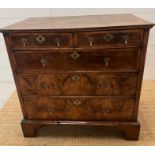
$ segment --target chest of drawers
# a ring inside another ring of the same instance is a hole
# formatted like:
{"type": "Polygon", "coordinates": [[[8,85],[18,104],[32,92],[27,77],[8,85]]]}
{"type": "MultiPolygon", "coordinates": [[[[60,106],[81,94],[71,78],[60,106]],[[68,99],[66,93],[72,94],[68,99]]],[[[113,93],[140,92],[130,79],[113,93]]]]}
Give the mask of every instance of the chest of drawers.
{"type": "Polygon", "coordinates": [[[4,36],[11,65],[24,118],[21,123],[23,131],[25,137],[31,137],[35,136],[38,129],[44,126],[53,125],[83,125],[104,126],[113,127],[125,134],[126,139],[133,140],[137,140],[139,136],[140,125],[137,120],[138,110],[145,60],[149,31],[153,24],[129,14],[120,15],[106,15],[73,17],[37,18],[31,18],[0,30],[4,36]]]}

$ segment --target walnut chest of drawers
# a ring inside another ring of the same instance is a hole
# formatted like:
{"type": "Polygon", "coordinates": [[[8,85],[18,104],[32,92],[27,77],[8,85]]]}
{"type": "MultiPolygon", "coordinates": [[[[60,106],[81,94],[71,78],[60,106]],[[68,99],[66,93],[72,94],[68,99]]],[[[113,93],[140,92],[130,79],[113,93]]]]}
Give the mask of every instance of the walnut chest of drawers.
{"type": "Polygon", "coordinates": [[[125,134],[126,139],[133,140],[137,140],[139,136],[140,125],[137,120],[139,103],[145,60],[149,31],[153,24],[144,20],[129,14],[116,15],[79,16],[77,17],[31,18],[0,30],[4,36],[11,65],[24,118],[21,123],[23,131],[24,137],[31,137],[35,136],[38,129],[44,126],[65,124],[70,125],[93,125],[113,127],[125,134]]]}

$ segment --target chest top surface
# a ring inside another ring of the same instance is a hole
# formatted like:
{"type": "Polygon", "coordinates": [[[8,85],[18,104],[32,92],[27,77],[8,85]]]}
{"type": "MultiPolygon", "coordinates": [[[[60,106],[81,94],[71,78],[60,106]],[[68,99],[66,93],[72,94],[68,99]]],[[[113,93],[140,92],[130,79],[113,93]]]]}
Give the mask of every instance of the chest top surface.
{"type": "Polygon", "coordinates": [[[62,29],[66,30],[67,29],[71,29],[75,30],[76,29],[102,28],[113,27],[111,28],[132,27],[137,28],[141,26],[146,27],[152,27],[153,25],[153,23],[148,22],[142,19],[131,14],[112,14],[110,15],[94,15],[82,16],[54,17],[39,17],[29,18],[20,22],[16,23],[1,29],[0,31],[3,32],[7,31],[26,30],[58,30],[62,29]]]}

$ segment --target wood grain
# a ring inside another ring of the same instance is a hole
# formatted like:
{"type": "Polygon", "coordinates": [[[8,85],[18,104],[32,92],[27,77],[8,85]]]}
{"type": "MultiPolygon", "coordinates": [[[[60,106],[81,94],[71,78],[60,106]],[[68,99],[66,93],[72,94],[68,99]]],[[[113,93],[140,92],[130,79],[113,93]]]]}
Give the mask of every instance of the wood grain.
{"type": "Polygon", "coordinates": [[[80,72],[73,72],[71,73],[66,73],[44,74],[29,74],[23,74],[18,75],[19,87],[20,85],[22,95],[25,96],[31,96],[35,95],[44,96],[76,96],[95,96],[124,97],[135,97],[136,93],[137,77],[138,73],[114,73],[92,72],[84,72],[86,73],[80,72]]]}
{"type": "Polygon", "coordinates": [[[11,64],[22,109],[24,118],[22,122],[22,128],[25,136],[34,137],[37,131],[40,127],[53,124],[53,120],[62,121],[55,124],[70,124],[70,121],[74,121],[73,124],[83,121],[88,125],[97,125],[100,120],[99,124],[105,126],[112,126],[123,132],[128,140],[137,140],[139,136],[140,125],[137,121],[139,103],[145,60],[149,31],[153,24],[131,15],[105,15],[103,16],[69,17],[59,18],[33,18],[6,28],[1,30],[4,34],[8,53],[11,64]]]}
{"type": "Polygon", "coordinates": [[[139,56],[141,52],[139,48],[133,48],[127,49],[129,48],[125,49],[116,49],[98,50],[89,50],[61,51],[44,51],[42,52],[38,51],[37,53],[32,51],[24,52],[25,51],[19,52],[14,52],[13,55],[16,65],[16,70],[29,71],[39,71],[44,72],[51,71],[78,71],[85,70],[83,71],[90,70],[100,70],[104,71],[108,70],[109,71],[125,69],[126,71],[131,70],[137,70],[139,66],[139,56]],[[45,67],[41,62],[41,59],[45,59],[46,61],[45,67]],[[78,57],[76,58],[72,58],[72,55],[78,55],[78,57]],[[106,66],[106,58],[108,58],[109,59],[106,66]]]}
{"type": "Polygon", "coordinates": [[[130,14],[114,14],[112,15],[96,15],[86,16],[66,17],[44,17],[34,18],[30,18],[26,20],[10,26],[8,26],[0,30],[1,31],[18,30],[16,31],[21,30],[19,31],[26,30],[48,30],[53,29],[53,30],[72,29],[81,29],[98,28],[102,28],[118,27],[116,28],[132,27],[152,27],[153,25],[153,23],[148,22],[142,19],[130,14]]]}
{"type": "Polygon", "coordinates": [[[116,146],[147,146],[154,146],[155,140],[155,125],[154,121],[155,113],[155,95],[154,97],[155,89],[155,81],[143,81],[139,112],[139,120],[142,125],[141,127],[139,141],[127,141],[123,139],[125,132],[116,132],[117,130],[116,126],[122,125],[133,124],[137,124],[133,122],[132,123],[128,122],[112,122],[94,121],[90,122],[82,121],[33,121],[28,120],[22,121],[29,126],[29,130],[25,130],[25,133],[27,133],[31,130],[32,131],[32,124],[40,124],[41,126],[38,125],[38,132],[32,132],[37,138],[36,139],[32,138],[24,138],[19,122],[21,121],[22,115],[20,107],[20,103],[16,92],[12,95],[5,105],[0,111],[0,117],[1,115],[0,124],[0,143],[3,147],[4,145],[11,146],[9,145],[18,146],[47,146],[45,145],[52,146],[76,146],[87,146],[85,145],[94,146],[107,146],[111,145],[116,146]]]}
{"type": "Polygon", "coordinates": [[[37,97],[29,98],[31,97],[26,97],[25,99],[24,97],[24,102],[26,110],[27,115],[27,119],[34,120],[60,120],[65,121],[63,120],[74,121],[91,121],[100,120],[105,121],[103,120],[118,121],[131,121],[132,119],[133,110],[134,104],[134,100],[130,99],[105,99],[101,97],[100,98],[92,97],[51,97],[53,98],[45,97],[37,97]]]}

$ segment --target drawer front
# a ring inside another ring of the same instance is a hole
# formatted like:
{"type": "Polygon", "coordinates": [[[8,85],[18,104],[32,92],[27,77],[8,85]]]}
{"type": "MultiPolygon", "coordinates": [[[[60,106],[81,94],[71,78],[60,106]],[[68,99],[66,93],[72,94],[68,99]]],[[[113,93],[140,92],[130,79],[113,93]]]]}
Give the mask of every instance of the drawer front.
{"type": "Polygon", "coordinates": [[[85,120],[85,121],[90,120],[97,120],[124,121],[128,121],[132,120],[132,117],[134,105],[134,100],[130,99],[113,99],[93,98],[81,98],[83,97],[79,98],[72,97],[68,98],[67,97],[63,98],[64,97],[60,98],[24,98],[24,103],[27,116],[28,119],[33,119],[54,120],[82,120],[80,121],[85,120]]]}
{"type": "Polygon", "coordinates": [[[44,48],[61,48],[72,47],[73,43],[72,42],[72,34],[70,33],[55,33],[57,34],[51,33],[20,33],[18,34],[12,34],[10,37],[11,43],[11,47],[17,49],[23,49],[44,48]]]}
{"type": "Polygon", "coordinates": [[[21,52],[21,53],[14,52],[15,62],[16,60],[17,69],[22,70],[37,70],[46,71],[50,70],[54,71],[71,70],[71,71],[78,70],[107,70],[107,71],[112,70],[122,70],[124,69],[135,70],[138,68],[139,60],[140,49],[134,48],[136,49],[132,49],[106,50],[100,50],[89,52],[91,51],[83,51],[63,52],[40,52],[34,53],[36,52],[25,53],[21,52]]]}
{"type": "Polygon", "coordinates": [[[65,73],[34,75],[18,75],[18,80],[20,85],[21,91],[23,96],[35,95],[44,96],[52,95],[53,96],[61,96],[59,95],[68,96],[93,96],[91,95],[98,96],[134,96],[136,95],[137,73],[112,73],[92,72],[79,73],[74,72],[76,73],[65,73]]]}
{"type": "Polygon", "coordinates": [[[123,31],[108,31],[92,32],[88,32],[80,33],[76,34],[76,47],[98,47],[100,46],[112,48],[110,47],[118,47],[125,46],[123,47],[132,46],[138,46],[142,45],[143,31],[141,30],[128,30],[130,31],[124,30],[125,31],[121,30],[123,31]]]}

